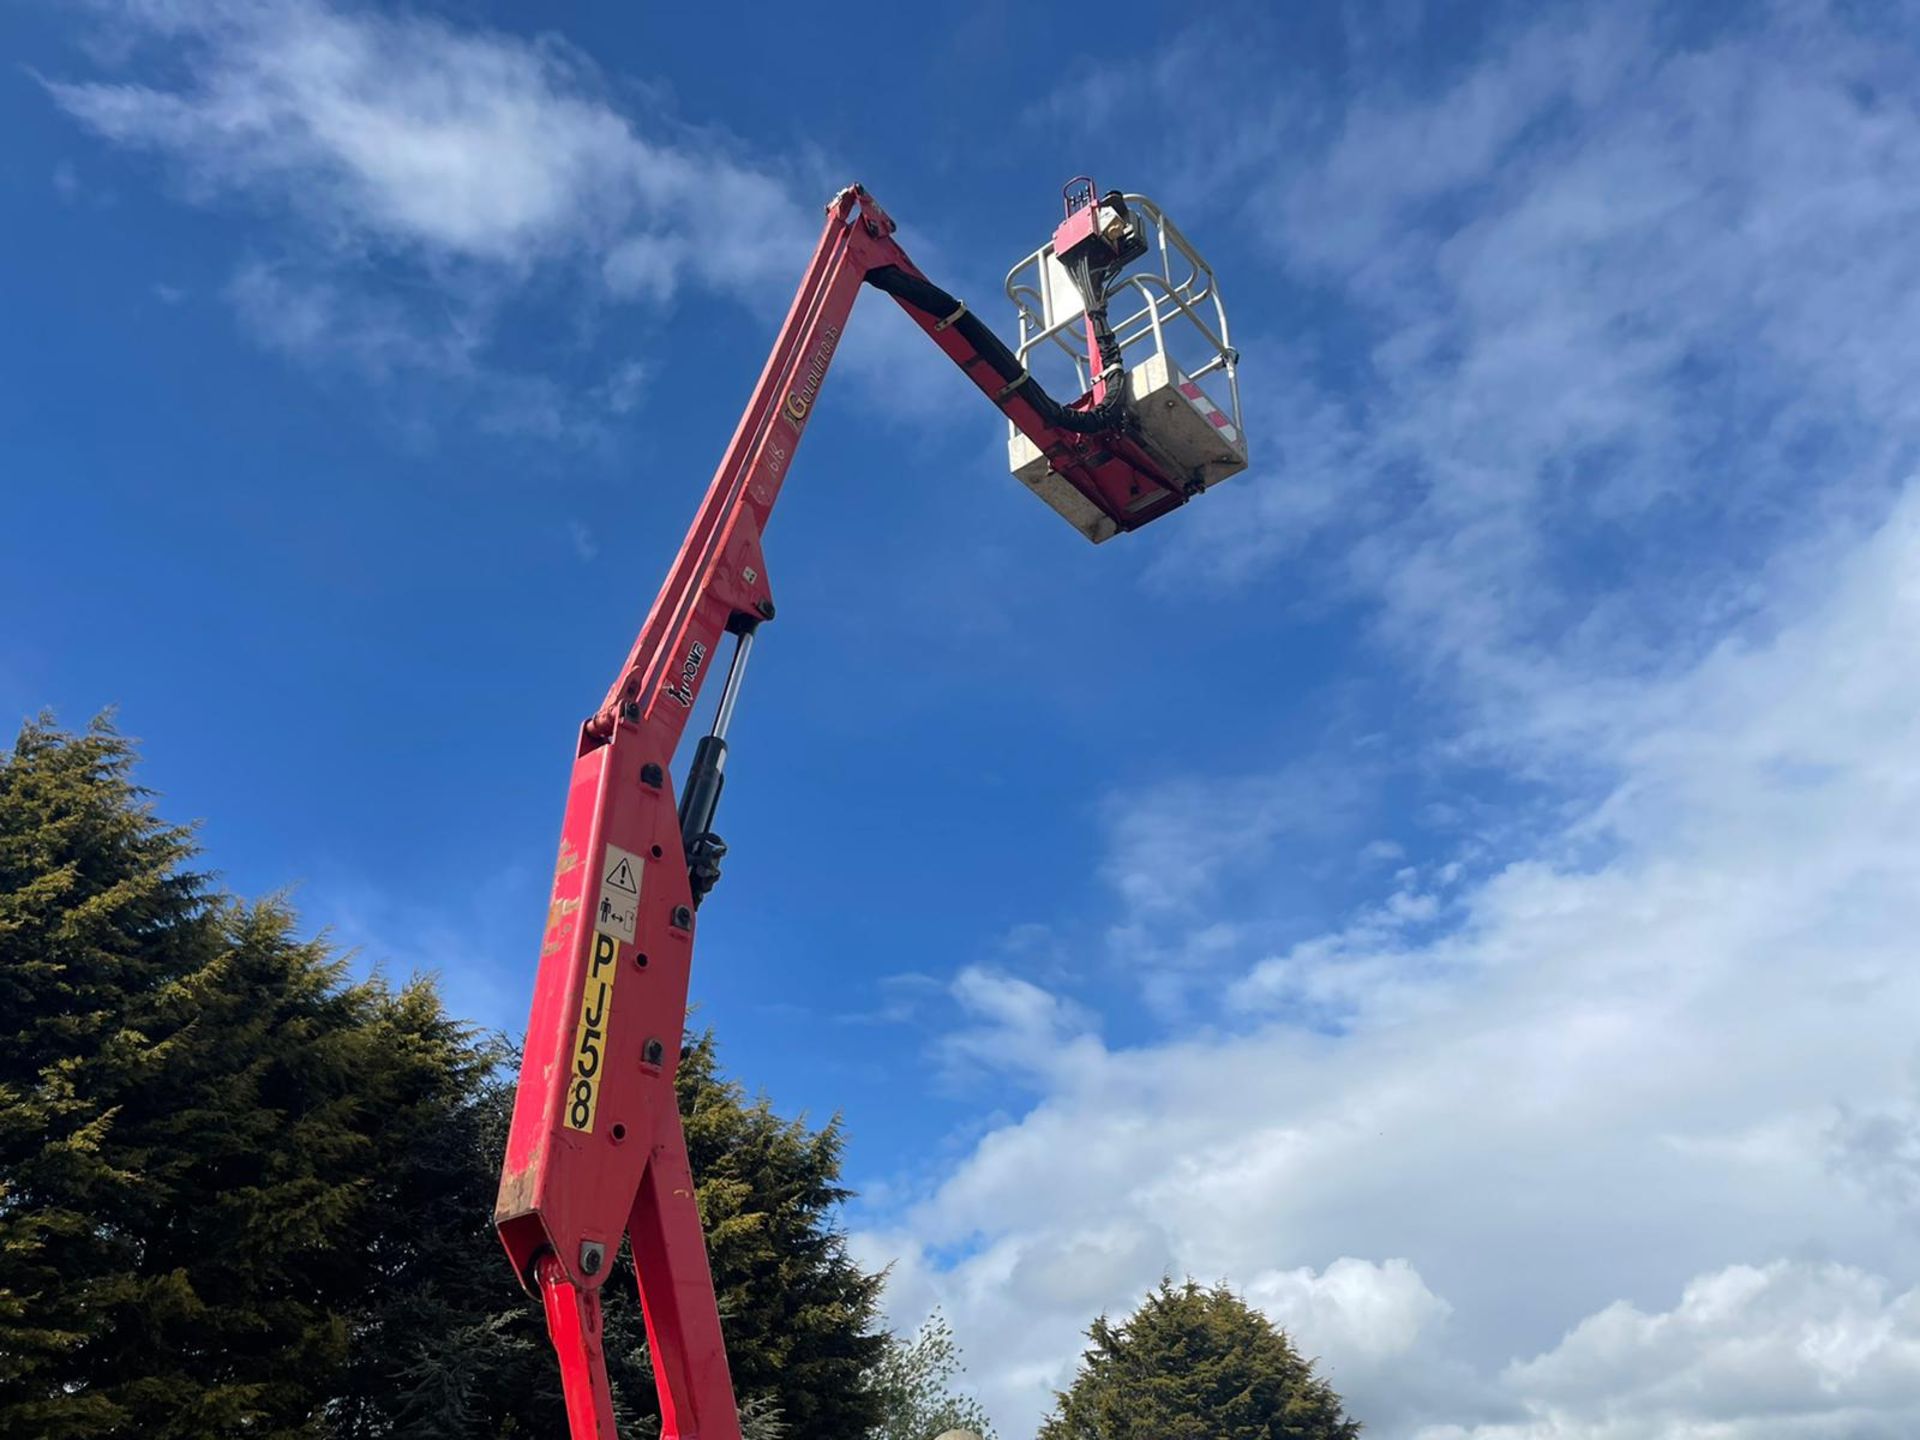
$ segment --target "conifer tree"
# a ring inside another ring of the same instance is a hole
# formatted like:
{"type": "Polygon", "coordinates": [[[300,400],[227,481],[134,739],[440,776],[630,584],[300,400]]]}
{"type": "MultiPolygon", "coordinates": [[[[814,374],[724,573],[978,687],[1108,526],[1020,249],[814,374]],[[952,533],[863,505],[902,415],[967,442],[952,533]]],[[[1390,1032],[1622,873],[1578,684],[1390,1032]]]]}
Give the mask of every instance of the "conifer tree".
{"type": "Polygon", "coordinates": [[[1279,1329],[1222,1285],[1208,1290],[1190,1281],[1178,1287],[1165,1278],[1130,1317],[1117,1324],[1102,1315],[1088,1330],[1090,1343],[1070,1389],[1057,1395],[1055,1409],[1039,1432],[1039,1440],[1356,1440],[1362,1427],[1344,1415],[1339,1398],[1279,1329]]]}
{"type": "MultiPolygon", "coordinates": [[[[869,1435],[881,1418],[881,1400],[864,1378],[887,1344],[876,1315],[883,1277],[863,1272],[848,1254],[834,1214],[848,1193],[839,1183],[841,1139],[835,1124],[818,1130],[778,1116],[764,1097],[749,1102],[741,1086],[720,1073],[714,1036],[708,1031],[690,1038],[675,1079],[738,1400],[750,1440],[828,1440],[869,1435]]],[[[418,1417],[405,1432],[437,1440],[443,1436],[548,1434],[560,1409],[554,1364],[535,1304],[518,1291],[492,1237],[478,1268],[455,1269],[432,1282],[456,1298],[441,1324],[414,1345],[401,1414],[418,1417]]],[[[606,1283],[604,1348],[622,1429],[651,1434],[659,1419],[630,1258],[624,1249],[606,1283]]],[[[484,1106],[491,1107],[491,1135],[474,1150],[473,1186],[492,1197],[511,1099],[511,1086],[497,1078],[484,1106]]]]}
{"type": "Polygon", "coordinates": [[[881,1355],[886,1341],[876,1318],[884,1277],[863,1272],[849,1254],[834,1215],[851,1193],[839,1182],[843,1140],[836,1120],[815,1131],[802,1120],[781,1119],[765,1096],[747,1102],[742,1087],[720,1075],[714,1038],[709,1030],[688,1044],[676,1082],[736,1387],[743,1398],[770,1396],[790,1440],[866,1435],[878,1419],[878,1408],[861,1378],[881,1355]]]}
{"type": "Polygon", "coordinates": [[[395,1017],[417,1062],[413,1081],[431,1102],[410,1112],[416,1124],[391,1138],[396,1161],[376,1182],[364,1218],[369,1273],[339,1394],[328,1407],[327,1435],[346,1440],[395,1435],[431,1440],[550,1435],[563,1408],[557,1378],[537,1305],[516,1285],[490,1221],[511,1096],[511,1050],[496,1038],[471,1039],[446,1019],[433,992],[421,985],[402,993],[395,1017]]]}
{"type": "MultiPolygon", "coordinates": [[[[104,721],[76,736],[44,720],[27,725],[0,766],[0,1434],[82,1440],[92,1437],[514,1437],[552,1434],[562,1409],[538,1305],[514,1283],[489,1221],[512,1090],[507,1050],[446,1015],[430,983],[353,982],[325,943],[301,939],[285,904],[235,902],[195,871],[192,831],[160,821],[132,779],[133,747],[104,721]]],[[[877,1411],[860,1378],[884,1344],[874,1320],[879,1280],[854,1265],[833,1219],[841,1198],[839,1130],[784,1120],[719,1074],[711,1035],[691,1045],[678,1083],[744,1416],[754,1440],[864,1435],[877,1411]]],[[[631,1272],[611,1277],[607,1346],[621,1414],[641,1434],[657,1417],[631,1272]]]]}
{"type": "Polygon", "coordinates": [[[106,1433],[123,1411],[87,1374],[83,1356],[99,1336],[131,1255],[126,1238],[98,1221],[101,1206],[124,1206],[135,1183],[111,1137],[115,1098],[126,1088],[144,1048],[128,1031],[125,997],[172,985],[209,958],[214,928],[198,878],[181,867],[193,851],[190,831],[156,821],[130,778],[131,750],[102,722],[82,736],[66,736],[44,720],[25,726],[0,770],[0,1123],[0,1433],[61,1436],[106,1433]]]}
{"type": "Polygon", "coordinates": [[[0,1130],[0,1432],[41,1436],[288,1437],[325,1434],[352,1389],[353,1356],[367,1350],[369,1295],[408,1293],[405,1185],[419,1167],[418,1151],[485,1069],[486,1058],[423,983],[395,993],[377,979],[353,985],[325,945],[295,937],[292,913],[278,900],[249,906],[221,895],[191,869],[191,832],[159,821],[131,777],[132,746],[103,722],[72,736],[43,721],[26,726],[0,774],[0,1130]]]}

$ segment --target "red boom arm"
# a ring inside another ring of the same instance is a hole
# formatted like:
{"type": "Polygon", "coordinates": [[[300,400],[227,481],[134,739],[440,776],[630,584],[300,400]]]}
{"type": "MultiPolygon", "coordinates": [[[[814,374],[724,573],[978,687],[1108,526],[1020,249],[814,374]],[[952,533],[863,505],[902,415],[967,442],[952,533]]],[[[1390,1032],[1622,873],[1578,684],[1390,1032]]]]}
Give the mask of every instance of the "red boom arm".
{"type": "Polygon", "coordinates": [[[758,383],[679,554],[612,689],[580,731],[495,1220],[516,1272],[540,1295],[559,1359],[573,1440],[612,1440],[616,1433],[601,1344],[601,1289],[623,1236],[631,1241],[666,1440],[739,1440],[737,1412],[674,1088],[686,1010],[695,908],[716,874],[719,845],[706,830],[718,791],[723,722],[697,755],[685,803],[677,808],[669,783],[676,749],[723,632],[739,636],[738,664],[757,625],[774,614],[760,539],[862,282],[884,287],[1079,490],[1128,530],[1185,501],[1187,488],[1169,478],[1121,431],[1091,425],[1091,396],[1066,409],[1046,398],[991,335],[917,271],[893,238],[894,222],[856,185],[831,202],[824,232],[758,383]]]}

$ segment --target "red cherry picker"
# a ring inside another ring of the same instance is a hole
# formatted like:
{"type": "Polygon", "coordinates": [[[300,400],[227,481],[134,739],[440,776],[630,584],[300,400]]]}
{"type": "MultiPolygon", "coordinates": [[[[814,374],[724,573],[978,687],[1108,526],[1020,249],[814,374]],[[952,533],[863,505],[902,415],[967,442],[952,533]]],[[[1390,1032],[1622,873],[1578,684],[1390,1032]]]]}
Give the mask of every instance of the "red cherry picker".
{"type": "Polygon", "coordinates": [[[826,226],[751,398],[666,580],[609,692],[580,730],[495,1219],[515,1272],[540,1298],[560,1363],[572,1440],[615,1440],[615,1422],[602,1349],[601,1290],[623,1236],[631,1245],[666,1440],[739,1440],[735,1399],[675,1093],[698,907],[716,882],[725,848],[713,828],[742,674],[757,632],[776,613],[761,539],[862,284],[887,292],[1008,418],[1010,466],[1022,482],[1095,543],[1149,523],[1246,466],[1235,365],[1217,282],[1203,259],[1149,199],[1096,189],[1085,177],[1065,187],[1065,215],[1050,241],[1010,271],[1006,288],[1019,320],[1020,345],[1010,349],[963,303],[925,278],[898,244],[893,221],[860,186],[844,189],[827,208],[826,226]],[[725,635],[734,641],[709,733],[699,740],[676,801],[672,761],[725,635]],[[1031,368],[1047,362],[1071,376],[1078,398],[1061,404],[1031,368]],[[1216,406],[1202,379],[1227,398],[1216,406]]]}

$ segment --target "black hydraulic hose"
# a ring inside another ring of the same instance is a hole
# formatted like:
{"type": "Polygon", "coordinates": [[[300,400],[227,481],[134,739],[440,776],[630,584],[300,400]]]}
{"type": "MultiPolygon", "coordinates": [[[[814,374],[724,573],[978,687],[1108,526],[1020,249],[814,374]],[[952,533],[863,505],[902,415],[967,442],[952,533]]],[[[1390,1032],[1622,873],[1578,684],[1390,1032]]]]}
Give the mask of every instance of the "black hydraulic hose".
{"type": "Polygon", "coordinates": [[[950,325],[1009,386],[1020,382],[1020,393],[1050,427],[1081,434],[1094,434],[1119,429],[1124,415],[1117,403],[1109,402],[1089,411],[1075,411],[1056,402],[1031,375],[1025,375],[1015,355],[990,327],[963,306],[957,298],[923,277],[915,276],[894,265],[874,267],[864,277],[868,283],[935,320],[946,320],[960,312],[950,325]]]}
{"type": "Polygon", "coordinates": [[[1120,369],[1122,364],[1121,353],[1108,320],[1106,283],[1119,267],[1115,265],[1104,268],[1096,267],[1086,254],[1082,252],[1068,264],[1070,277],[1082,299],[1086,316],[1092,327],[1103,374],[1120,369]]]}

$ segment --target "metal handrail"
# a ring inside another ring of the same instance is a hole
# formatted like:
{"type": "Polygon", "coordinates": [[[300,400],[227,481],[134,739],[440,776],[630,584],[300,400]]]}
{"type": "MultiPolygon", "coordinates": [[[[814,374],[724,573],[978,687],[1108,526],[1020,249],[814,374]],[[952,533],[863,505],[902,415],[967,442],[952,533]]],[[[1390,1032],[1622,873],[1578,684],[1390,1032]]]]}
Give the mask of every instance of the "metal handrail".
{"type": "MultiPolygon", "coordinates": [[[[1230,409],[1235,425],[1242,425],[1237,367],[1218,279],[1211,267],[1156,202],[1143,194],[1125,193],[1125,202],[1153,230],[1148,249],[1159,263],[1122,278],[1115,294],[1131,286],[1140,296],[1139,308],[1111,323],[1115,341],[1122,351],[1151,339],[1154,354],[1168,355],[1166,326],[1179,318],[1191,323],[1213,355],[1186,377],[1191,381],[1218,371],[1226,375],[1230,392],[1230,409]],[[1210,303],[1212,310],[1211,324],[1199,308],[1210,303]]],[[[1050,242],[1025,257],[1007,271],[1003,289],[1015,308],[1019,330],[1018,359],[1024,368],[1037,347],[1050,342],[1071,360],[1083,391],[1091,381],[1087,358],[1076,334],[1085,310],[1076,293],[1070,303],[1056,295],[1050,242]]]]}

